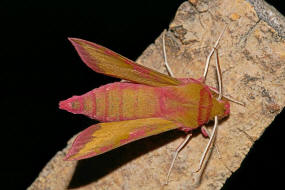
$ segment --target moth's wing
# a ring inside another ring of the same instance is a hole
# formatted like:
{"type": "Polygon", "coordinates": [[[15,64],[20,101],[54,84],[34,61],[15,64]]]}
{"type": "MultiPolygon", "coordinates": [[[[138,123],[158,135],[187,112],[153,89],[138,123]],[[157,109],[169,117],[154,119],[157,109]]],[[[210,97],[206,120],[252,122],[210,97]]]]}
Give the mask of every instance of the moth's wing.
{"type": "Polygon", "coordinates": [[[179,85],[181,82],[178,80],[169,76],[140,65],[106,48],[91,42],[76,38],[68,38],[74,46],[84,63],[88,66],[93,70],[99,73],[130,81],[137,83],[144,84],[152,86],[162,86],[179,85]]]}
{"type": "Polygon", "coordinates": [[[91,126],[80,133],[77,137],[73,143],[71,148],[65,158],[65,160],[78,160],[87,158],[95,156],[103,153],[128,143],[143,138],[177,128],[179,126],[174,122],[160,118],[148,118],[146,119],[142,119],[122,121],[117,122],[101,123],[91,126]]]}

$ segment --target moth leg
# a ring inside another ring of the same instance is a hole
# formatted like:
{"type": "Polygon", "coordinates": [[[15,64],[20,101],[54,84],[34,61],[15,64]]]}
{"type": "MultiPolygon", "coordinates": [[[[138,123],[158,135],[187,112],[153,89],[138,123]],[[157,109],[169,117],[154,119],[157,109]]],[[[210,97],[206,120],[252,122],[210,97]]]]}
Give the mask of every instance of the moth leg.
{"type": "Polygon", "coordinates": [[[206,79],[206,78],[209,66],[210,60],[211,57],[218,45],[221,38],[225,31],[228,26],[229,25],[226,25],[218,38],[214,46],[207,57],[206,63],[203,76],[204,82],[206,79]]]}
{"type": "Polygon", "coordinates": [[[193,172],[194,173],[196,173],[200,171],[204,162],[206,156],[211,147],[210,147],[213,142],[214,142],[216,135],[218,123],[218,116],[215,116],[215,121],[213,131],[211,135],[210,139],[203,153],[199,164],[198,169],[193,172]]]}
{"type": "Polygon", "coordinates": [[[211,135],[208,134],[210,134],[206,127],[204,125],[201,127],[201,131],[204,137],[207,138],[211,135]]]}
{"type": "Polygon", "coordinates": [[[174,75],[169,65],[168,64],[166,52],[165,43],[165,35],[167,31],[165,30],[164,30],[162,38],[163,47],[163,51],[164,63],[166,67],[168,74],[172,77],[174,77],[174,75]]]}
{"type": "MultiPolygon", "coordinates": [[[[205,135],[203,136],[207,138],[210,137],[210,133],[206,127],[204,126],[202,126],[201,129],[203,135],[205,135]]],[[[221,157],[218,146],[216,145],[218,144],[215,144],[213,145],[218,154],[219,158],[220,160],[221,158],[221,157]]]]}
{"type": "Polygon", "coordinates": [[[172,162],[168,171],[167,177],[166,179],[166,184],[165,182],[166,186],[168,183],[170,174],[172,169],[174,165],[174,163],[178,155],[178,154],[185,145],[189,140],[192,135],[192,133],[188,133],[186,137],[183,141],[177,148],[174,154],[174,156],[172,162]]]}

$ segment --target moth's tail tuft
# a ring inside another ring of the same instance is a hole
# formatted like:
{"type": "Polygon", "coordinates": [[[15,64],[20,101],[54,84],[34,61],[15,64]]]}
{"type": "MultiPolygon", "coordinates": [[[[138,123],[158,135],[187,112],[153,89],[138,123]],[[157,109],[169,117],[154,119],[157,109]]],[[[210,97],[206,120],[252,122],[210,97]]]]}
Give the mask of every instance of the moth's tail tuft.
{"type": "Polygon", "coordinates": [[[66,100],[64,100],[59,102],[59,108],[75,114],[81,114],[82,112],[82,107],[83,107],[81,102],[78,96],[74,96],[66,100]]]}

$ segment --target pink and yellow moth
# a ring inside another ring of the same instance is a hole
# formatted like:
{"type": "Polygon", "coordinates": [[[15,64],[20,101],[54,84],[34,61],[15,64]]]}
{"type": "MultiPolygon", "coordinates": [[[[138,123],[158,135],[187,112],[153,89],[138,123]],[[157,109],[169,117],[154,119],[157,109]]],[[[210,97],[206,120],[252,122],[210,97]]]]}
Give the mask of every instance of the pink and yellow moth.
{"type": "MultiPolygon", "coordinates": [[[[230,105],[227,99],[221,95],[221,84],[218,91],[204,83],[209,63],[208,59],[203,79],[198,80],[190,78],[175,78],[158,72],[138,64],[108,49],[94,43],[80,39],[74,38],[69,38],[84,63],[89,67],[96,72],[126,80],[130,82],[118,82],[112,83],[96,88],[89,92],[80,96],[74,96],[59,103],[60,108],[76,114],[83,114],[102,123],[90,126],[77,136],[64,160],[78,160],[93,157],[111,150],[133,141],[174,129],[180,129],[188,133],[186,142],[191,135],[191,131],[207,123],[211,120],[215,119],[215,126],[219,118],[227,117],[230,112],[230,105]]],[[[211,57],[218,43],[218,40],[208,58],[211,57]]],[[[217,70],[220,74],[217,60],[217,70]]],[[[185,143],[177,151],[178,153],[185,143]]],[[[207,133],[202,129],[203,134],[207,133]]],[[[214,137],[214,131],[211,137],[214,137]]]]}

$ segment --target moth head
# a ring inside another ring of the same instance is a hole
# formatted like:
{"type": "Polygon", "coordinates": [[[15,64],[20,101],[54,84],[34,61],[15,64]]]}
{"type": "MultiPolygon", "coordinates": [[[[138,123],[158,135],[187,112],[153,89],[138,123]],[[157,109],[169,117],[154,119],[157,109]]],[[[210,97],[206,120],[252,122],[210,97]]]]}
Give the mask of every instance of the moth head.
{"type": "Polygon", "coordinates": [[[211,118],[214,118],[214,116],[218,116],[219,119],[223,118],[228,116],[230,112],[230,105],[229,101],[225,99],[219,100],[218,100],[214,98],[213,99],[213,106],[211,110],[211,118]]]}

